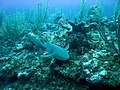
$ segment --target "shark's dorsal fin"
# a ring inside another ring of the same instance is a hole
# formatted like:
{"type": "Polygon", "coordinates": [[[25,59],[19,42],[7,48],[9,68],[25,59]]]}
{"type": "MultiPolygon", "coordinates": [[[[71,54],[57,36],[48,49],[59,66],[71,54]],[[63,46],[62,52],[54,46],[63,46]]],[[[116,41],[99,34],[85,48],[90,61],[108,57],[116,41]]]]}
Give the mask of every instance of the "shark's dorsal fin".
{"type": "Polygon", "coordinates": [[[68,50],[70,45],[68,43],[65,48],[67,50],[68,50]]]}

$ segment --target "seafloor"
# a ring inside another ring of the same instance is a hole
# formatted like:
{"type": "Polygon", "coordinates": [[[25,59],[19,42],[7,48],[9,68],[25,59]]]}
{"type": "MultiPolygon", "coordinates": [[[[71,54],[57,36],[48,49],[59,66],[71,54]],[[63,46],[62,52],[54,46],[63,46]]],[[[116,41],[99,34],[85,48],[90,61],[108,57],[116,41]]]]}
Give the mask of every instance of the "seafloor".
{"type": "Polygon", "coordinates": [[[120,27],[119,29],[120,23],[120,16],[117,16],[115,20],[114,17],[101,17],[97,7],[98,6],[92,6],[89,11],[86,19],[82,21],[75,19],[75,21],[71,21],[60,14],[58,14],[51,19],[54,21],[48,22],[41,22],[39,15],[35,17],[38,19],[32,21],[29,15],[26,22],[26,16],[25,16],[17,11],[16,14],[11,17],[5,14],[1,15],[1,19],[0,38],[0,90],[110,90],[108,89],[115,90],[120,90],[120,71],[119,48],[119,43],[120,27]],[[44,42],[49,42],[57,45],[63,48],[69,43],[70,46],[68,50],[70,56],[69,60],[64,61],[53,58],[41,58],[40,56],[47,53],[45,49],[41,47],[36,45],[32,42],[26,36],[30,34],[44,42]]]}

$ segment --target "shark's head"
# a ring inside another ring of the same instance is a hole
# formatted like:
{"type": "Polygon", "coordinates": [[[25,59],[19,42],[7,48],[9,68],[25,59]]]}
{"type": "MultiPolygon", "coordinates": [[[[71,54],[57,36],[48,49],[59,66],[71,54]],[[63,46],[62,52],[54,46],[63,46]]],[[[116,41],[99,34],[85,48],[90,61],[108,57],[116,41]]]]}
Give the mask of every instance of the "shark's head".
{"type": "Polygon", "coordinates": [[[58,52],[57,55],[53,56],[56,58],[60,60],[64,60],[62,61],[68,60],[70,56],[69,55],[68,51],[65,49],[64,50],[63,49],[61,53],[60,51],[58,55],[58,52]]]}
{"type": "Polygon", "coordinates": [[[61,56],[61,60],[68,60],[70,57],[68,51],[64,51],[66,52],[63,52],[63,56],[61,56]]]}

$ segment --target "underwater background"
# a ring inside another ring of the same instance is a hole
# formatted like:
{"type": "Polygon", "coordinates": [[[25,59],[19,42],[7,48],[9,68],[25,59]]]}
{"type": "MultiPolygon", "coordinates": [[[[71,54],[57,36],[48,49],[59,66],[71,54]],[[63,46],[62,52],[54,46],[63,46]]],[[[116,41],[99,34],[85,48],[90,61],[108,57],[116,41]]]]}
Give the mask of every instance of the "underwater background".
{"type": "Polygon", "coordinates": [[[120,0],[0,0],[0,90],[110,90],[120,90],[120,0]]]}
{"type": "MultiPolygon", "coordinates": [[[[0,11],[2,10],[6,10],[8,12],[14,11],[14,10],[18,9],[22,10],[27,9],[37,8],[37,6],[39,3],[43,3],[42,4],[45,9],[46,5],[46,1],[44,0],[19,0],[21,1],[12,0],[8,1],[10,0],[1,0],[0,3],[0,11]]],[[[71,17],[75,17],[78,12],[80,8],[81,2],[81,0],[77,0],[71,1],[73,0],[69,1],[71,0],[49,0],[49,6],[48,4],[49,10],[50,11],[54,12],[56,9],[60,9],[61,8],[64,12],[65,14],[69,16],[69,14],[73,13],[72,14],[71,17]]],[[[116,3],[118,0],[111,0],[107,1],[109,0],[105,0],[103,1],[104,9],[104,13],[106,16],[110,16],[113,15],[116,3]]],[[[89,7],[92,5],[96,4],[97,0],[87,0],[86,3],[86,11],[88,11],[89,7]]]]}

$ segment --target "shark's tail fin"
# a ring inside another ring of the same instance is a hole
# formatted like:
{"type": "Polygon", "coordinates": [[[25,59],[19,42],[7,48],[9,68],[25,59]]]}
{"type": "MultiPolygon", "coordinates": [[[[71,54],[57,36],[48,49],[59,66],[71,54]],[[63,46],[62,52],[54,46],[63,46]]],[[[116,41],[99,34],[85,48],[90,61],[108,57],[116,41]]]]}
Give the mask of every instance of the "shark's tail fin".
{"type": "Polygon", "coordinates": [[[28,34],[27,36],[30,41],[39,46],[43,46],[44,48],[44,43],[43,43],[38,39],[36,38],[32,35],[28,34]]]}

